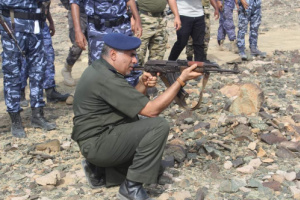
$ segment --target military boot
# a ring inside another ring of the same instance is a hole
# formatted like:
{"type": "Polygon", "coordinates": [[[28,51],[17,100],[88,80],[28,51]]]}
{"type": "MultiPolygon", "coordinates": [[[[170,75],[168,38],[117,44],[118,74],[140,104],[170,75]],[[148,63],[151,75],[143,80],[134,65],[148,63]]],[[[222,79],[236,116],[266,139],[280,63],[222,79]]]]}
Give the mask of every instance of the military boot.
{"type": "Polygon", "coordinates": [[[239,52],[236,42],[236,40],[230,41],[231,43],[231,51],[234,53],[238,54],[239,52]]]}
{"type": "Polygon", "coordinates": [[[125,179],[125,180],[121,185],[119,189],[119,193],[118,196],[120,200],[150,200],[150,199],[143,187],[143,184],[138,182],[131,181],[127,179],[125,179]]]}
{"type": "Polygon", "coordinates": [[[36,108],[32,108],[32,117],[31,122],[32,126],[37,128],[41,128],[47,131],[51,130],[56,129],[56,125],[52,123],[49,123],[44,117],[43,107],[38,107],[36,108]]]}
{"type": "Polygon", "coordinates": [[[20,112],[9,112],[9,113],[11,120],[11,132],[14,137],[21,138],[25,138],[26,136],[26,134],[22,125],[22,121],[21,119],[20,112]]]}
{"type": "Polygon", "coordinates": [[[25,88],[23,89],[21,89],[20,104],[21,107],[28,107],[29,104],[25,97],[25,88]]]}
{"type": "Polygon", "coordinates": [[[62,68],[61,73],[64,78],[64,84],[68,86],[75,86],[76,84],[76,83],[71,74],[72,71],[72,67],[74,66],[68,65],[66,62],[65,65],[63,69],[62,68]]]}
{"type": "Polygon", "coordinates": [[[219,48],[220,51],[224,51],[224,46],[223,43],[224,45],[224,40],[218,40],[219,48]]]}
{"type": "Polygon", "coordinates": [[[240,51],[239,54],[242,60],[243,61],[247,61],[248,59],[247,55],[246,55],[245,51],[240,51]]]}
{"type": "Polygon", "coordinates": [[[69,96],[68,92],[67,94],[62,94],[56,91],[55,87],[53,87],[51,88],[45,89],[46,92],[47,102],[51,102],[66,101],[66,100],[69,96]]]}
{"type": "Polygon", "coordinates": [[[266,52],[261,52],[260,49],[259,51],[257,47],[250,47],[252,57],[253,56],[260,56],[262,58],[266,58],[266,52]]]}

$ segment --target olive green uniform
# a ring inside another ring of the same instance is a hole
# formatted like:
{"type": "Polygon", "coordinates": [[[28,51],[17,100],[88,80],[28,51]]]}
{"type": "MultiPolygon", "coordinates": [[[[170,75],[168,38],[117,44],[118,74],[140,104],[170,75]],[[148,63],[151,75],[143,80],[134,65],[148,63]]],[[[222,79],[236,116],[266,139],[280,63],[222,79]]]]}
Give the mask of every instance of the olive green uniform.
{"type": "MultiPolygon", "coordinates": [[[[204,51],[206,55],[207,55],[209,40],[210,42],[210,14],[209,10],[210,6],[210,1],[208,0],[202,0],[202,4],[204,9],[205,19],[205,24],[206,28],[205,28],[204,45],[204,51]]],[[[189,37],[188,43],[186,47],[186,53],[187,57],[193,57],[194,52],[193,49],[193,42],[191,37],[189,37]]]]}
{"type": "Polygon", "coordinates": [[[167,1],[163,0],[137,0],[139,8],[139,12],[143,31],[141,38],[141,46],[137,50],[139,65],[141,66],[144,64],[147,51],[149,48],[149,53],[148,60],[162,60],[165,54],[168,37],[167,30],[166,32],[167,21],[165,17],[164,10],[166,7],[167,1]]]}
{"type": "Polygon", "coordinates": [[[72,139],[78,142],[82,155],[92,164],[105,168],[106,180],[106,185],[109,186],[121,184],[126,178],[132,181],[146,183],[156,183],[162,155],[169,131],[169,126],[166,120],[158,117],[139,120],[137,115],[140,111],[149,101],[147,97],[128,84],[124,76],[120,74],[108,63],[103,58],[96,61],[86,69],[82,75],[75,92],[73,109],[75,115],[73,120],[74,124],[72,135],[72,139]]]}

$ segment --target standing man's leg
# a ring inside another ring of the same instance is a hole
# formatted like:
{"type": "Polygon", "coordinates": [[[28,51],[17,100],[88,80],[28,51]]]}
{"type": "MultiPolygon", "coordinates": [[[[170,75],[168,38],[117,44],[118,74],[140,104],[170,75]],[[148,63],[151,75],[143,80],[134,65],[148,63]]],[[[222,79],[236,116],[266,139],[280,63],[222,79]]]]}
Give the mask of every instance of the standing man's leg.
{"type": "Polygon", "coordinates": [[[64,101],[68,98],[69,94],[64,94],[64,95],[57,92],[55,88],[56,86],[54,76],[55,78],[55,70],[54,61],[55,59],[54,50],[52,45],[52,41],[49,28],[47,24],[45,23],[42,31],[44,47],[45,55],[46,66],[44,79],[43,82],[43,88],[44,88],[46,92],[47,102],[53,102],[64,101]]]}
{"type": "MultiPolygon", "coordinates": [[[[180,29],[176,32],[177,36],[177,40],[174,44],[170,53],[168,60],[177,60],[185,46],[186,46],[189,38],[191,34],[193,26],[194,26],[194,18],[192,17],[180,16],[181,23],[182,25],[181,29],[180,29]]],[[[203,41],[202,42],[203,44],[203,41]]]]}
{"type": "MultiPolygon", "coordinates": [[[[1,31],[1,39],[3,51],[2,56],[2,70],[3,74],[4,94],[5,103],[7,107],[7,112],[9,113],[11,120],[11,132],[14,137],[23,138],[27,136],[22,125],[22,122],[20,114],[21,109],[20,106],[21,79],[22,56],[12,40],[10,38],[5,31],[1,31]]],[[[15,36],[21,49],[24,50],[25,48],[25,44],[26,34],[17,32],[15,36]]]]}
{"type": "Polygon", "coordinates": [[[29,102],[26,100],[25,93],[25,88],[27,85],[27,80],[29,76],[28,73],[28,69],[27,65],[26,60],[25,58],[22,58],[21,75],[21,87],[20,102],[20,106],[23,107],[27,107],[29,106],[29,102]]]}
{"type": "Polygon", "coordinates": [[[226,35],[226,32],[224,26],[225,17],[224,14],[224,8],[223,10],[219,12],[220,16],[219,21],[219,25],[217,37],[218,42],[219,46],[219,50],[222,51],[224,51],[224,46],[223,46],[226,35]]]}
{"type": "MultiPolygon", "coordinates": [[[[72,43],[72,47],[70,47],[68,57],[67,57],[65,65],[61,72],[61,73],[64,78],[64,84],[68,86],[74,86],[77,84],[76,83],[71,74],[72,70],[72,68],[80,56],[82,52],[82,50],[76,43],[75,38],[75,34],[73,22],[71,14],[71,11],[68,11],[68,15],[69,33],[69,37],[72,43]]],[[[80,22],[81,28],[87,39],[87,17],[85,13],[80,13],[80,22]]]]}
{"type": "Polygon", "coordinates": [[[193,27],[191,34],[193,40],[193,44],[195,59],[195,61],[205,61],[204,44],[205,29],[205,25],[204,14],[203,16],[194,18],[194,22],[193,27]]]}
{"type": "Polygon", "coordinates": [[[26,56],[26,62],[28,66],[29,73],[30,93],[30,100],[32,112],[32,118],[31,120],[32,126],[44,129],[45,130],[52,130],[56,128],[56,125],[48,122],[44,117],[43,107],[45,106],[45,102],[43,100],[43,84],[45,73],[46,65],[47,63],[44,49],[43,36],[42,34],[28,34],[28,37],[26,38],[26,42],[28,45],[27,50],[28,52],[26,56]]]}
{"type": "Polygon", "coordinates": [[[145,14],[140,13],[140,17],[142,22],[142,25],[143,33],[140,39],[141,39],[141,43],[140,47],[135,51],[137,51],[139,66],[143,66],[145,61],[146,54],[149,47],[151,38],[154,37],[157,24],[156,19],[155,17],[148,16],[145,14]]]}
{"type": "Polygon", "coordinates": [[[206,11],[205,9],[205,29],[204,44],[204,48],[205,60],[207,60],[208,50],[208,48],[210,40],[210,16],[209,11],[206,11]]]}
{"type": "Polygon", "coordinates": [[[166,31],[167,21],[164,16],[160,16],[162,17],[156,17],[156,26],[155,31],[156,29],[154,36],[150,39],[149,46],[149,55],[148,60],[161,60],[165,57],[164,56],[166,49],[166,45],[168,40],[168,36],[166,31]]]}
{"type": "Polygon", "coordinates": [[[243,7],[241,3],[239,4],[238,19],[238,28],[237,41],[237,45],[239,52],[239,54],[242,60],[247,60],[247,56],[245,52],[245,35],[247,32],[248,25],[249,19],[248,19],[251,12],[250,7],[246,11],[243,7]]]}
{"type": "Polygon", "coordinates": [[[225,4],[224,9],[224,20],[223,25],[225,32],[226,32],[231,43],[231,49],[234,53],[238,53],[238,50],[236,45],[236,41],[235,26],[233,20],[233,9],[229,7],[225,4]]]}
{"type": "Polygon", "coordinates": [[[259,50],[257,45],[258,41],[258,33],[259,27],[261,23],[261,2],[260,0],[253,2],[253,8],[250,20],[250,30],[249,41],[251,53],[251,55],[256,56],[266,57],[266,53],[259,50]]]}

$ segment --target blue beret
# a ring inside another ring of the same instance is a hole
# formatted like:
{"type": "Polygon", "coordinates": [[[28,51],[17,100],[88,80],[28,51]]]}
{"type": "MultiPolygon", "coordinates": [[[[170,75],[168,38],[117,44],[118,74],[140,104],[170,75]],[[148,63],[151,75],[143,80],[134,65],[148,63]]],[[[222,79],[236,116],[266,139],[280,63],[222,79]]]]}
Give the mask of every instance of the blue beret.
{"type": "Polygon", "coordinates": [[[131,50],[136,49],[140,46],[141,42],[141,41],[139,38],[131,36],[128,36],[124,34],[118,33],[108,33],[110,34],[106,34],[103,38],[104,43],[110,47],[114,49],[121,50],[131,50]]]}

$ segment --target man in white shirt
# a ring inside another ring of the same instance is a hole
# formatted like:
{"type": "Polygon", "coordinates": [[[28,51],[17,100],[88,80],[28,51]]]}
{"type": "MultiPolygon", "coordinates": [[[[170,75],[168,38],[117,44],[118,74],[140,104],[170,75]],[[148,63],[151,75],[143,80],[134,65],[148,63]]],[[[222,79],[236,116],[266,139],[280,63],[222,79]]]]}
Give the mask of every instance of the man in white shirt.
{"type": "MultiPolygon", "coordinates": [[[[206,59],[204,51],[204,43],[205,29],[204,12],[201,0],[177,0],[177,5],[180,17],[182,28],[177,31],[177,41],[175,42],[168,59],[171,60],[177,60],[180,54],[185,47],[187,43],[190,35],[192,37],[193,41],[194,55],[195,61],[205,61],[206,59]]],[[[218,13],[217,5],[215,0],[209,0],[215,9],[214,15],[217,17],[219,16],[219,11],[218,13]]]]}

